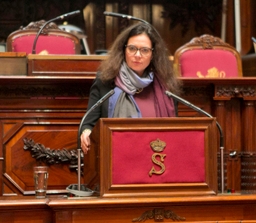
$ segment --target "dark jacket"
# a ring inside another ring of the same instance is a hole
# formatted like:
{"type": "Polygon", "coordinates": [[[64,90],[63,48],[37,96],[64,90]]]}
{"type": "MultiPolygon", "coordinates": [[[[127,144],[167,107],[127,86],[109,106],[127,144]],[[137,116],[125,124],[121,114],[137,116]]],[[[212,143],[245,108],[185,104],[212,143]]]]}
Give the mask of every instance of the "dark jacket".
{"type": "MultiPolygon", "coordinates": [[[[116,87],[112,84],[103,84],[103,83],[100,79],[96,77],[91,87],[90,91],[89,100],[88,104],[87,111],[95,104],[104,96],[110,91],[116,87]]],[[[100,118],[104,118],[108,117],[108,107],[109,101],[108,99],[102,103],[102,105],[97,107],[89,113],[87,114],[85,119],[84,120],[82,126],[81,131],[82,133],[84,129],[88,129],[92,130],[95,125],[100,118]]],[[[176,116],[178,115],[177,110],[177,103],[174,99],[175,110],[176,116]]]]}
{"type": "MultiPolygon", "coordinates": [[[[111,86],[111,84],[103,84],[103,83],[99,78],[95,78],[90,90],[89,100],[88,102],[87,111],[95,104],[104,96],[116,86],[111,86]]],[[[103,118],[108,117],[108,107],[109,101],[107,98],[107,100],[103,102],[100,106],[97,107],[88,114],[87,115],[82,125],[82,129],[81,133],[84,129],[88,129],[92,130],[95,125],[99,119],[99,118],[103,118]]]]}

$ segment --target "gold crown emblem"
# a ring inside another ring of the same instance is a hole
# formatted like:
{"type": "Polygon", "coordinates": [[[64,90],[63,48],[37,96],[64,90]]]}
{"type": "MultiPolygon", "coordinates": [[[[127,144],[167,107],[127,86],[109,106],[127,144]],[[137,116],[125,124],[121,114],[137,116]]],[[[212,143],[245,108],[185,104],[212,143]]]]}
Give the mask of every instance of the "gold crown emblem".
{"type": "Polygon", "coordinates": [[[165,142],[158,139],[156,140],[151,142],[150,145],[153,150],[153,151],[158,152],[162,152],[166,146],[166,143],[165,142]]]}

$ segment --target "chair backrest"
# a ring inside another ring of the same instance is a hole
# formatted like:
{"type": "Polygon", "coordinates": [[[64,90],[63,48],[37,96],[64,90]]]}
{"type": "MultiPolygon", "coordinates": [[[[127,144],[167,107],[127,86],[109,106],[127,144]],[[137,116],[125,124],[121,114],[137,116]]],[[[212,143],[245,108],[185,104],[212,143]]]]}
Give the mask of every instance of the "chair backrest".
{"type": "MultiPolygon", "coordinates": [[[[73,34],[60,29],[55,23],[50,23],[44,28],[37,41],[36,48],[36,53],[38,54],[42,53],[51,54],[81,54],[81,47],[79,38],[73,34]]],[[[31,22],[27,27],[23,28],[12,33],[7,37],[7,52],[25,52],[28,54],[32,53],[32,50],[35,38],[39,30],[46,21],[42,20],[37,22],[31,22]]]]}
{"type": "Polygon", "coordinates": [[[235,48],[228,44],[222,41],[220,38],[205,34],[199,37],[195,37],[189,42],[177,49],[174,55],[174,70],[177,75],[183,77],[213,78],[219,78],[238,77],[242,76],[242,68],[241,57],[239,53],[235,48]]]}

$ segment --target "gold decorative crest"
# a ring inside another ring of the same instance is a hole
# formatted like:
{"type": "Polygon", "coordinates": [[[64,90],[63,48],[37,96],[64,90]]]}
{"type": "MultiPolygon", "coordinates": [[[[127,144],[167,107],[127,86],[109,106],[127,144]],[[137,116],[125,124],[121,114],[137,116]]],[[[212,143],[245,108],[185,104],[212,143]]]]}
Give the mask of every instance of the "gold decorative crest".
{"type": "Polygon", "coordinates": [[[197,76],[200,78],[223,78],[227,75],[226,74],[224,71],[220,71],[215,67],[211,67],[213,68],[208,69],[208,73],[205,75],[204,75],[199,71],[197,72],[197,76]]]}
{"type": "Polygon", "coordinates": [[[166,145],[166,144],[165,142],[160,140],[161,139],[157,139],[157,140],[151,142],[150,145],[153,151],[156,152],[161,152],[165,149],[166,145]]]}

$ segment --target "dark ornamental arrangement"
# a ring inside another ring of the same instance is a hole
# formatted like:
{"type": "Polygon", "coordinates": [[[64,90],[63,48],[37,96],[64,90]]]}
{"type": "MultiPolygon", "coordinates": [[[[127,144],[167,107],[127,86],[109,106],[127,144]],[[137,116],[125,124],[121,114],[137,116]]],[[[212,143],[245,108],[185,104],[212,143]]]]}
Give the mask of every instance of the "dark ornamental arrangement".
{"type": "Polygon", "coordinates": [[[161,208],[155,208],[155,209],[148,211],[144,212],[140,217],[136,218],[133,219],[132,222],[144,222],[149,219],[154,219],[155,222],[163,222],[165,218],[166,219],[172,219],[172,221],[184,221],[187,219],[185,218],[177,215],[177,214],[170,210],[165,210],[161,208]]]}
{"type": "MultiPolygon", "coordinates": [[[[24,143],[24,150],[30,151],[32,157],[36,159],[38,161],[43,162],[49,165],[57,164],[61,164],[65,163],[69,165],[70,170],[77,169],[78,164],[78,160],[77,149],[69,150],[65,149],[60,149],[56,150],[48,148],[47,148],[43,145],[39,143],[35,143],[34,140],[25,138],[23,139],[24,143]]],[[[81,153],[81,160],[83,160],[83,153],[81,153]]],[[[83,164],[80,165],[83,166],[83,164]]]]}

